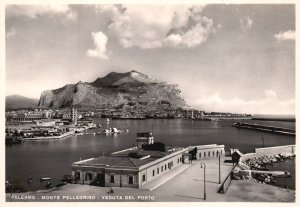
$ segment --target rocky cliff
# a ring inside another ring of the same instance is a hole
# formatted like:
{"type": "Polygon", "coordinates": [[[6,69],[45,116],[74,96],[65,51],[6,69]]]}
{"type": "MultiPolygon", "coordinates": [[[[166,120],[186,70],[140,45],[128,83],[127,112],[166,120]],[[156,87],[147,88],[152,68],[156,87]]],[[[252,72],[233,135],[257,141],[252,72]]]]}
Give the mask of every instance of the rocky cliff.
{"type": "Polygon", "coordinates": [[[136,71],[132,71],[125,73],[117,73],[113,72],[102,78],[98,78],[93,82],[89,83],[83,82],[79,82],[76,84],[70,84],[58,89],[44,91],[41,95],[39,102],[39,107],[50,107],[61,108],[73,106],[83,108],[124,108],[129,107],[142,108],[146,108],[150,110],[154,110],[161,107],[175,108],[186,107],[187,105],[183,99],[180,90],[177,85],[160,82],[146,75],[136,71]]]}

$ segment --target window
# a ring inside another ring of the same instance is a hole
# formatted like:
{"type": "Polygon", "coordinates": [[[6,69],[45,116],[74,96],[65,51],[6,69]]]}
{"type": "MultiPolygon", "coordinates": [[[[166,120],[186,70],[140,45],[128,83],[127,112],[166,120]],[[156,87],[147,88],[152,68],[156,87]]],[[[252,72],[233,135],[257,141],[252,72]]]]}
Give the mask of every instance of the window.
{"type": "Polygon", "coordinates": [[[159,174],[159,168],[157,168],[157,174],[159,174]]]}
{"type": "Polygon", "coordinates": [[[165,171],[167,169],[167,165],[165,163],[165,171]]]}
{"type": "Polygon", "coordinates": [[[204,157],[206,157],[206,152],[204,152],[204,157]]]}
{"type": "Polygon", "coordinates": [[[153,176],[155,176],[155,170],[153,170],[153,176]]]}
{"type": "Polygon", "coordinates": [[[210,150],[208,153],[208,157],[210,157],[210,150]]]}
{"type": "Polygon", "coordinates": [[[146,180],[146,175],[144,173],[142,177],[142,182],[145,182],[146,180]]]}
{"type": "Polygon", "coordinates": [[[161,172],[163,172],[163,166],[161,166],[161,172]]]}
{"type": "Polygon", "coordinates": [[[213,150],[213,155],[214,157],[215,153],[213,150]]]}
{"type": "Polygon", "coordinates": [[[75,174],[75,178],[76,180],[80,180],[80,172],[76,172],[75,174]]]}
{"type": "Polygon", "coordinates": [[[199,154],[199,158],[201,158],[201,151],[199,154]]]}
{"type": "Polygon", "coordinates": [[[88,180],[92,180],[93,178],[93,174],[91,173],[87,173],[88,180]]]}
{"type": "Polygon", "coordinates": [[[129,183],[128,181],[129,184],[133,184],[133,176],[129,176],[129,183]]]}
{"type": "Polygon", "coordinates": [[[111,175],[110,178],[110,183],[114,183],[115,182],[114,179],[114,175],[111,175]]]}

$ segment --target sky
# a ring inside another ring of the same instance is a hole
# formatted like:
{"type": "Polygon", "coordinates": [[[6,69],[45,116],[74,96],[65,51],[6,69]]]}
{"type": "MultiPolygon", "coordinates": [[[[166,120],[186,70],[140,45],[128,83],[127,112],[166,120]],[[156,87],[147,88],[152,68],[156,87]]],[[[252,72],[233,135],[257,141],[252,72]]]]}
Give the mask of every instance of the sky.
{"type": "Polygon", "coordinates": [[[209,111],[261,114],[295,114],[295,6],[291,4],[279,5],[265,4],[239,5],[223,4],[191,5],[184,4],[160,5],[131,5],[95,4],[83,5],[44,4],[42,5],[7,5],[5,11],[6,53],[6,95],[17,94],[32,98],[39,98],[42,91],[59,88],[67,84],[73,84],[80,81],[91,82],[112,72],[125,72],[136,70],[161,81],[177,84],[182,91],[184,98],[188,104],[199,109],[209,111]]]}

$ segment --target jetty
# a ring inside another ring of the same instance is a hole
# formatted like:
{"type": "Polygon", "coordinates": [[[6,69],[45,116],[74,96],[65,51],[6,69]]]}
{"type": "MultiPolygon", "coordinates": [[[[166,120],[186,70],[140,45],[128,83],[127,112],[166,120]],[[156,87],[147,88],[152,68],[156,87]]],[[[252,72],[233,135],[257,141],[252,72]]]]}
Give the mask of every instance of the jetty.
{"type": "Polygon", "coordinates": [[[30,140],[50,140],[59,139],[69,136],[73,135],[76,133],[73,131],[69,131],[71,132],[66,132],[58,136],[42,136],[36,137],[24,138],[20,138],[20,140],[24,141],[28,140],[32,141],[30,140]]]}
{"type": "Polygon", "coordinates": [[[295,136],[296,134],[296,133],[295,129],[285,128],[281,127],[269,126],[257,124],[242,123],[238,122],[231,125],[234,127],[248,129],[262,131],[279,134],[282,134],[295,136]]]}

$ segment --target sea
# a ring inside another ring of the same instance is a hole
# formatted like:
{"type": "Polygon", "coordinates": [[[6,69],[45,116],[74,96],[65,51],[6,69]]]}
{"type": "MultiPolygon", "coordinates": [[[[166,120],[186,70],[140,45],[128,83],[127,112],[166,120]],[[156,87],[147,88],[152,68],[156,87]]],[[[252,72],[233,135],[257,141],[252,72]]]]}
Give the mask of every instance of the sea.
{"type": "MultiPolygon", "coordinates": [[[[26,141],[20,144],[11,145],[7,145],[5,149],[6,161],[6,181],[9,177],[14,181],[15,185],[23,187],[25,191],[31,191],[39,189],[46,189],[45,182],[40,182],[40,178],[51,177],[51,183],[55,185],[60,182],[60,178],[64,175],[71,175],[71,165],[73,162],[85,159],[99,157],[103,155],[107,155],[112,152],[129,148],[134,146],[137,132],[153,132],[154,140],[160,142],[177,147],[185,147],[193,145],[216,144],[225,144],[225,150],[232,148],[238,149],[244,153],[254,152],[254,148],[277,146],[295,144],[295,136],[274,134],[265,132],[243,129],[232,127],[234,120],[208,121],[177,119],[158,119],[136,120],[110,120],[108,123],[106,119],[97,118],[93,118],[94,123],[101,126],[101,128],[86,130],[90,133],[102,131],[104,129],[114,127],[121,130],[130,130],[125,133],[110,135],[101,134],[97,135],[89,134],[80,136],[76,135],[57,140],[33,141],[26,141]],[[27,182],[30,178],[33,182],[27,182]]],[[[272,167],[278,170],[286,170],[291,172],[293,178],[286,178],[279,181],[280,187],[295,189],[295,159],[272,167]]],[[[245,122],[276,126],[287,128],[295,129],[295,122],[255,120],[245,120],[245,122]]]]}

